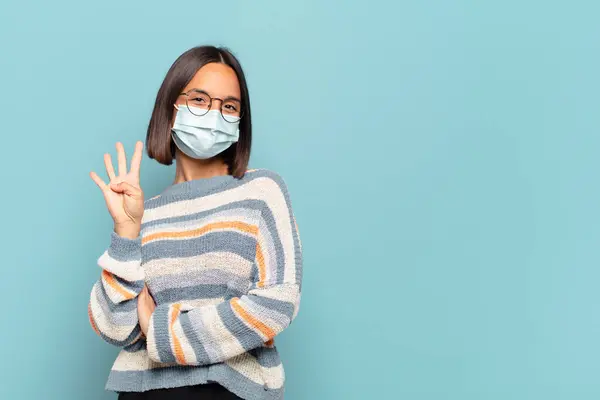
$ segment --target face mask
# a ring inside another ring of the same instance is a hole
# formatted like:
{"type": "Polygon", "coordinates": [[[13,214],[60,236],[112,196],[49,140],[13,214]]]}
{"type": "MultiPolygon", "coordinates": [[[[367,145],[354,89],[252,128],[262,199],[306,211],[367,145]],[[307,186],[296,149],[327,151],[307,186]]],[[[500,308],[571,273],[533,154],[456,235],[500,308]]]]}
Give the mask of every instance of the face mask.
{"type": "MultiPolygon", "coordinates": [[[[198,116],[191,113],[187,106],[183,106],[179,107],[175,105],[177,112],[174,124],[172,128],[172,136],[175,143],[182,152],[192,158],[199,159],[207,159],[215,156],[228,148],[239,139],[239,117],[236,122],[231,123],[224,120],[219,110],[211,110],[202,116],[198,116]]],[[[205,111],[198,109],[199,113],[205,111]]]]}

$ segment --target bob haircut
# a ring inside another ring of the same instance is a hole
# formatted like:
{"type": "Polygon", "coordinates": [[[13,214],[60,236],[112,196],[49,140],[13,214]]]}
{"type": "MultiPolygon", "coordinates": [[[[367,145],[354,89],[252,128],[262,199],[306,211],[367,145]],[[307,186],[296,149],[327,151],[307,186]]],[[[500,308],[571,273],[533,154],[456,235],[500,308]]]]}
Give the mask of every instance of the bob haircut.
{"type": "Polygon", "coordinates": [[[227,165],[229,174],[237,178],[242,178],[247,169],[250,155],[252,133],[249,94],[245,76],[239,62],[229,49],[210,46],[199,46],[191,49],[179,56],[169,69],[159,89],[147,130],[146,143],[147,153],[149,157],[164,165],[172,165],[176,152],[176,146],[171,136],[171,129],[173,122],[173,106],[177,98],[199,69],[209,63],[222,63],[232,68],[235,72],[240,86],[242,115],[239,127],[239,140],[230,147],[216,157],[222,158],[227,165]]]}

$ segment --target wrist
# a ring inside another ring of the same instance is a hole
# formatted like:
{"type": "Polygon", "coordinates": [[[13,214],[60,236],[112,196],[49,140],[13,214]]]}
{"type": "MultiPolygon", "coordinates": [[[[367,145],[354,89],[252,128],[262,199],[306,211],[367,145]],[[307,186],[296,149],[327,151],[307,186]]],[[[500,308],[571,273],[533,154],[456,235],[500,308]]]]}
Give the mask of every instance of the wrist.
{"type": "Polygon", "coordinates": [[[139,236],[140,232],[140,225],[135,223],[129,223],[125,224],[114,224],[114,232],[118,235],[124,238],[131,239],[135,239],[139,236]]]}

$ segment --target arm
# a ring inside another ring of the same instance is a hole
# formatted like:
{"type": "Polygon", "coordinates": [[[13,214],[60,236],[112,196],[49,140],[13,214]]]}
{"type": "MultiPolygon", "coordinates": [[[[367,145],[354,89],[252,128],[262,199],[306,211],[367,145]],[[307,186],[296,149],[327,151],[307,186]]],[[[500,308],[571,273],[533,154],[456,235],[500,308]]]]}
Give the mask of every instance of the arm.
{"type": "Polygon", "coordinates": [[[120,236],[112,231],[110,247],[98,258],[98,264],[102,269],[101,277],[92,288],[88,310],[90,322],[97,334],[110,344],[123,347],[135,343],[141,336],[141,331],[138,323],[137,304],[137,297],[144,286],[144,274],[141,264],[141,238],[132,239],[120,236]]]}
{"type": "Polygon", "coordinates": [[[288,326],[298,313],[301,292],[302,264],[301,248],[297,229],[285,184],[278,176],[256,178],[264,205],[258,231],[255,263],[256,277],[247,294],[227,300],[215,305],[193,307],[177,303],[159,305],[150,319],[147,340],[149,357],[155,361],[188,365],[205,365],[221,362],[268,343],[288,326]]]}

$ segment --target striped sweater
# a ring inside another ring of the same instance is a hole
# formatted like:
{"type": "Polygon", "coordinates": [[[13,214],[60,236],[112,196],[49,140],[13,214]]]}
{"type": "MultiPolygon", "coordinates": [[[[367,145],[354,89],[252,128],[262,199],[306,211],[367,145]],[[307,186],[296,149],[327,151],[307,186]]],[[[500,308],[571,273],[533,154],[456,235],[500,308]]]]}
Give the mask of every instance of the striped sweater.
{"type": "Polygon", "coordinates": [[[273,338],[289,325],[298,312],[301,289],[302,269],[301,244],[286,185],[279,175],[267,170],[250,170],[240,179],[227,175],[173,184],[157,196],[146,200],[140,236],[136,239],[123,238],[112,232],[109,248],[97,259],[102,271],[101,276],[92,289],[88,311],[92,327],[106,341],[122,348],[110,372],[106,389],[119,392],[138,391],[217,382],[244,399],[282,399],[284,390],[284,371],[273,338]],[[156,308],[150,320],[147,336],[142,336],[137,315],[137,297],[145,283],[155,300],[156,308]]]}

